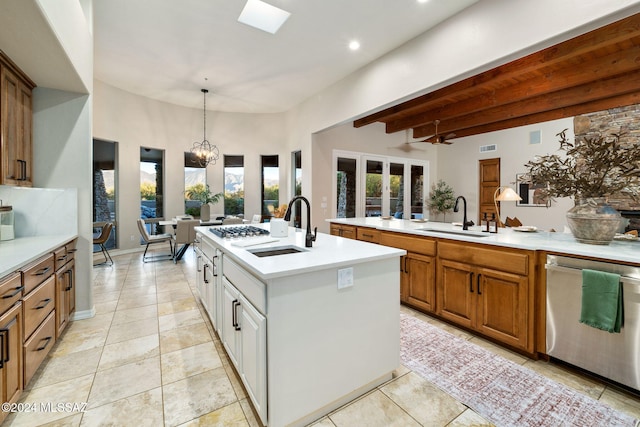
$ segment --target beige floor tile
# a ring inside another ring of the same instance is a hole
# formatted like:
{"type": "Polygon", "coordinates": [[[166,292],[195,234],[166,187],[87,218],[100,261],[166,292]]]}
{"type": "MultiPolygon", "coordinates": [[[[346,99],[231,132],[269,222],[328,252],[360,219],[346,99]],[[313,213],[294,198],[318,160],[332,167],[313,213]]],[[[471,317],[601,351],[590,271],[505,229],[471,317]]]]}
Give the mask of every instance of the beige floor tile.
{"type": "Polygon", "coordinates": [[[117,302],[120,296],[120,290],[116,291],[98,292],[100,290],[94,287],[94,296],[93,298],[94,304],[108,302],[116,301],[117,302]]]}
{"type": "Polygon", "coordinates": [[[79,320],[71,322],[67,329],[67,333],[73,333],[81,331],[84,332],[100,332],[107,331],[113,321],[114,313],[106,313],[102,314],[97,314],[91,318],[79,320]]]}
{"type": "Polygon", "coordinates": [[[188,298],[171,301],[158,304],[158,315],[161,316],[178,312],[198,309],[198,305],[193,296],[188,297],[188,298]]]}
{"type": "Polygon", "coordinates": [[[167,353],[187,347],[208,342],[212,342],[212,338],[205,322],[204,322],[180,328],[173,329],[160,333],[160,346],[161,354],[167,353]]]}
{"type": "Polygon", "coordinates": [[[223,368],[218,368],[163,386],[163,393],[165,426],[170,427],[179,425],[235,402],[237,398],[223,368]]]}
{"type": "Polygon", "coordinates": [[[249,424],[239,403],[236,402],[229,405],[204,415],[198,418],[183,424],[179,427],[249,427],[249,424]]]}
{"type": "Polygon", "coordinates": [[[469,426],[478,427],[490,427],[494,425],[470,409],[468,409],[464,412],[449,424],[447,424],[447,427],[471,427],[469,426]]]}
{"type": "Polygon", "coordinates": [[[154,334],[106,345],[105,344],[97,370],[103,370],[140,361],[146,359],[159,356],[159,338],[158,334],[154,334]]]}
{"type": "Polygon", "coordinates": [[[640,419],[640,397],[635,397],[626,392],[621,391],[611,387],[612,386],[607,386],[600,399],[599,400],[611,407],[626,413],[637,419],[640,419]]]}
{"type": "Polygon", "coordinates": [[[222,367],[222,363],[218,354],[212,341],[201,344],[174,351],[170,353],[164,353],[161,358],[162,380],[164,385],[210,370],[222,367]]]}
{"type": "Polygon", "coordinates": [[[413,419],[388,397],[378,390],[373,392],[338,410],[329,416],[332,422],[338,427],[356,426],[379,427],[400,427],[419,426],[420,424],[413,419]]]}
{"type": "Polygon", "coordinates": [[[118,306],[118,301],[107,301],[109,302],[95,303],[94,304],[95,312],[96,314],[100,314],[113,313],[116,309],[117,304],[118,306]]]}
{"type": "Polygon", "coordinates": [[[310,425],[310,427],[335,427],[335,424],[331,421],[329,417],[325,417],[310,425]]]}
{"type": "Polygon", "coordinates": [[[157,316],[157,307],[155,304],[147,306],[135,308],[121,310],[115,312],[113,320],[113,325],[132,322],[149,318],[153,318],[157,316]]]}
{"type": "Polygon", "coordinates": [[[381,391],[416,420],[424,425],[444,426],[461,414],[466,408],[463,404],[457,401],[453,398],[416,374],[411,372],[389,383],[380,389],[381,391]]]}
{"type": "MultiPolygon", "coordinates": [[[[125,284],[123,283],[107,282],[109,283],[94,284],[93,288],[94,290],[94,299],[97,295],[117,293],[119,294],[125,284]]],[[[106,297],[109,298],[111,297],[106,297]]]]}
{"type": "Polygon", "coordinates": [[[193,297],[193,294],[190,288],[187,287],[179,289],[163,292],[157,292],[157,299],[159,304],[162,303],[193,297]]]}
{"type": "Polygon", "coordinates": [[[148,296],[151,295],[155,295],[157,291],[155,286],[146,286],[148,287],[127,288],[123,288],[120,294],[120,300],[127,300],[134,299],[138,297],[148,296]]]}
{"type": "Polygon", "coordinates": [[[40,425],[39,427],[77,427],[80,425],[82,418],[84,414],[80,413],[75,415],[69,416],[64,418],[40,425]]]}
{"type": "MultiPolygon", "coordinates": [[[[33,389],[25,393],[20,401],[27,403],[51,404],[53,406],[60,404],[74,404],[83,405],[87,400],[94,376],[95,375],[91,374],[51,385],[33,389]]],[[[70,416],[79,413],[79,411],[73,412],[59,411],[61,412],[47,411],[45,412],[24,412],[16,414],[16,416],[6,423],[13,427],[31,427],[53,422],[70,416]]],[[[81,405],[76,407],[81,410],[81,405]]]]}
{"type": "MultiPolygon", "coordinates": [[[[102,330],[86,331],[80,331],[76,332],[72,330],[68,330],[62,335],[62,339],[58,341],[52,350],[51,355],[54,356],[60,356],[77,352],[103,347],[106,340],[108,328],[102,330]]],[[[73,326],[74,321],[70,326],[73,326]]]]}
{"type": "Polygon", "coordinates": [[[154,427],[163,425],[163,416],[162,389],[159,387],[131,396],[88,410],[84,415],[81,425],[86,427],[101,426],[129,426],[144,427],[142,426],[154,427]]]}
{"type": "Polygon", "coordinates": [[[184,275],[180,274],[179,277],[173,277],[163,280],[158,280],[157,286],[157,292],[165,292],[181,290],[188,289],[189,286],[184,277],[184,275]]]}
{"type": "Polygon", "coordinates": [[[128,297],[121,298],[118,303],[117,307],[117,311],[141,307],[150,305],[154,305],[158,302],[155,294],[151,293],[152,294],[141,295],[134,298],[128,297]]]}
{"type": "Polygon", "coordinates": [[[240,399],[240,404],[243,410],[245,417],[246,417],[250,427],[263,427],[262,422],[258,421],[258,418],[253,408],[247,397],[240,399]]]}
{"type": "Polygon", "coordinates": [[[160,333],[169,330],[179,328],[204,322],[203,318],[198,310],[190,310],[181,312],[173,313],[158,317],[160,333]]]}
{"type": "Polygon", "coordinates": [[[75,378],[95,373],[102,353],[102,347],[60,355],[52,354],[46,358],[28,385],[28,389],[38,388],[69,380],[75,378]]]}
{"type": "Polygon", "coordinates": [[[149,318],[132,322],[113,325],[110,329],[107,337],[106,344],[111,344],[115,343],[158,333],[158,320],[154,317],[149,318]]]}
{"type": "Polygon", "coordinates": [[[147,391],[160,386],[161,382],[160,362],[159,357],[154,357],[137,362],[97,372],[95,378],[89,397],[89,405],[88,409],[92,409],[102,405],[147,391]]]}

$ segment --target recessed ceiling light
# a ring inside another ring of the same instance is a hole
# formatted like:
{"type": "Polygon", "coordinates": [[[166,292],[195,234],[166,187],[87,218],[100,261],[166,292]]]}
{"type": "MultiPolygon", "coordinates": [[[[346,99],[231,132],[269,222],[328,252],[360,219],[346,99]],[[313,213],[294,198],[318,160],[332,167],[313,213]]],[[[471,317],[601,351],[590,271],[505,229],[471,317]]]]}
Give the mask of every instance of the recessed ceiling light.
{"type": "Polygon", "coordinates": [[[425,3],[429,1],[430,0],[417,0],[418,3],[425,3]]]}
{"type": "Polygon", "coordinates": [[[354,40],[349,43],[349,48],[354,51],[359,49],[360,47],[360,43],[356,40],[354,40]]]}
{"type": "Polygon", "coordinates": [[[290,13],[259,0],[248,0],[239,17],[238,21],[269,33],[275,34],[288,18],[290,13]]]}

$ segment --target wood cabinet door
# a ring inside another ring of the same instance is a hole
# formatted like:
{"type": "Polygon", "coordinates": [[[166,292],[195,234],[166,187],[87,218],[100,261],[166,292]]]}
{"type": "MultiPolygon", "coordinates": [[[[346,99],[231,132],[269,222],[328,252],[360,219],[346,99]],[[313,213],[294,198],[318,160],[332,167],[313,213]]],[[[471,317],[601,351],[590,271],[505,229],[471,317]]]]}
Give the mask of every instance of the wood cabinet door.
{"type": "Polygon", "coordinates": [[[67,295],[68,281],[68,276],[66,268],[63,267],[55,273],[55,283],[56,295],[55,300],[56,322],[56,340],[60,337],[63,331],[67,326],[69,318],[69,300],[67,295]]]}
{"type": "Polygon", "coordinates": [[[406,302],[416,307],[429,312],[435,312],[435,258],[411,253],[409,253],[404,257],[403,269],[403,276],[405,276],[406,288],[406,302]]]}
{"type": "Polygon", "coordinates": [[[437,302],[437,313],[447,319],[466,327],[472,328],[475,324],[476,310],[475,276],[473,267],[463,263],[443,259],[438,261],[437,302]]]}
{"type": "Polygon", "coordinates": [[[531,351],[529,347],[528,321],[528,281],[527,277],[485,268],[478,268],[477,272],[478,318],[476,328],[479,332],[499,340],[505,344],[531,351]]]}
{"type": "MultiPolygon", "coordinates": [[[[23,345],[22,303],[18,303],[4,314],[0,319],[0,334],[2,337],[2,350],[1,354],[2,360],[0,371],[0,376],[2,384],[2,402],[16,402],[21,394],[23,379],[23,355],[22,351],[23,345]]],[[[0,412],[0,420],[4,419],[8,412],[0,412]]]]}

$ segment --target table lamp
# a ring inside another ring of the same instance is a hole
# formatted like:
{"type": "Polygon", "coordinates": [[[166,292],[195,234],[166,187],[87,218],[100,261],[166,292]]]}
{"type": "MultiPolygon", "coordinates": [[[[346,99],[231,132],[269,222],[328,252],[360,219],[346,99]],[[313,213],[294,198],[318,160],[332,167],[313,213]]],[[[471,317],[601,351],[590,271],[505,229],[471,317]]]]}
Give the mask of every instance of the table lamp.
{"type": "Polygon", "coordinates": [[[500,186],[495,190],[494,195],[494,203],[497,215],[498,227],[504,227],[504,224],[501,220],[500,215],[500,211],[498,207],[497,202],[508,201],[521,201],[522,199],[511,187],[505,186],[500,186]]]}

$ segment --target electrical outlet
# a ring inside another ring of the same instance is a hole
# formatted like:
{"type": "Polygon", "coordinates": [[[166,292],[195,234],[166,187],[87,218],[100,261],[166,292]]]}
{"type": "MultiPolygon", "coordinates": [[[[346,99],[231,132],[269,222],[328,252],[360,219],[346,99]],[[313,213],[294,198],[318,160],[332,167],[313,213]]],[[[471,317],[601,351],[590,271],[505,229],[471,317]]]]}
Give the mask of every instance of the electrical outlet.
{"type": "Polygon", "coordinates": [[[135,239],[135,235],[131,235],[130,237],[130,241],[132,241],[132,243],[135,239]]]}
{"type": "Polygon", "coordinates": [[[340,289],[353,286],[354,284],[353,267],[347,267],[349,268],[338,269],[338,281],[337,288],[340,289]]]}

